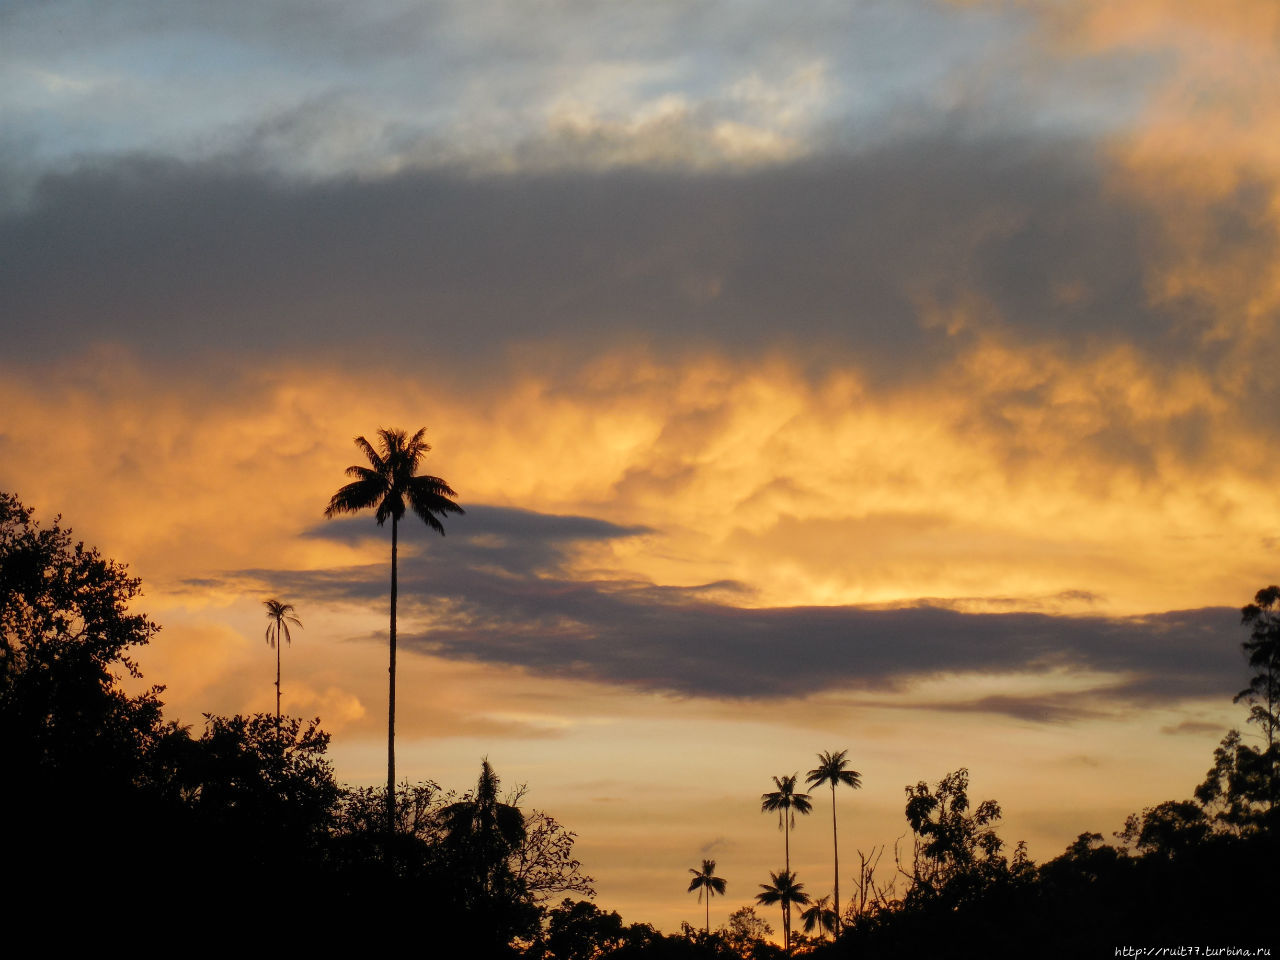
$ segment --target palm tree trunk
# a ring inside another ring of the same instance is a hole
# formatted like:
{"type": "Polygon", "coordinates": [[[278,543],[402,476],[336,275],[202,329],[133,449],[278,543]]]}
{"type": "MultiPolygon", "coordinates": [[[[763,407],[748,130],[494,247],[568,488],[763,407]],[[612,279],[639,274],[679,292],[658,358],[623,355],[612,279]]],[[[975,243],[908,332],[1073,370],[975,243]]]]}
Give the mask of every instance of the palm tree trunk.
{"type": "MultiPolygon", "coordinates": [[[[791,812],[787,807],[784,811],[784,838],[785,868],[788,875],[790,875],[789,862],[789,832],[791,812]]],[[[783,904],[784,922],[784,938],[787,955],[790,956],[790,902],[784,900],[783,904]]]]}
{"type": "Polygon", "coordinates": [[[279,734],[280,720],[280,712],[281,694],[280,690],[281,670],[281,657],[279,644],[280,632],[279,624],[277,622],[276,635],[277,667],[277,674],[275,683],[277,694],[276,714],[275,723],[277,736],[279,734]]]}
{"type": "Polygon", "coordinates": [[[394,749],[396,682],[396,666],[397,564],[398,533],[397,519],[393,514],[392,527],[389,652],[388,747],[388,773],[386,803],[386,845],[384,849],[384,860],[389,867],[392,863],[392,843],[395,825],[395,754],[394,749]]]}
{"type": "Polygon", "coordinates": [[[709,936],[709,908],[711,897],[710,889],[707,890],[706,905],[706,920],[705,931],[709,936]]]}
{"type": "Polygon", "coordinates": [[[838,844],[838,839],[836,821],[836,784],[834,779],[831,784],[833,803],[832,809],[833,817],[833,843],[834,865],[834,904],[836,917],[835,936],[838,937],[841,929],[841,916],[839,904],[839,895],[838,844]]]}

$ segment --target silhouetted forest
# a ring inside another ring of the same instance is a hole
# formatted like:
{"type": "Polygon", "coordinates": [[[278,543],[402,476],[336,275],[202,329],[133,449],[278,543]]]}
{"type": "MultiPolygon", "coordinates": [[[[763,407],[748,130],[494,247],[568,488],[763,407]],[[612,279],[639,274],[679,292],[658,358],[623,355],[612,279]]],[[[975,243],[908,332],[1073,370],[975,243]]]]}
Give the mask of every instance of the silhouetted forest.
{"type": "MultiPolygon", "coordinates": [[[[458,795],[429,782],[379,789],[342,787],[335,779],[320,722],[269,714],[206,718],[200,731],[165,719],[158,686],[130,696],[116,676],[139,673],[130,652],[152,640],[159,627],[129,607],[141,587],[123,566],[76,542],[58,520],[41,526],[15,496],[0,493],[0,756],[10,915],[16,929],[55,906],[68,923],[107,922],[133,939],[163,928],[213,936],[241,929],[258,929],[275,942],[391,933],[429,955],[574,960],[593,958],[771,958],[790,952],[822,957],[1110,957],[1126,945],[1197,948],[1270,946],[1273,940],[1280,707],[1280,588],[1267,587],[1243,611],[1250,676],[1239,697],[1258,736],[1227,733],[1192,795],[1135,813],[1112,837],[1083,833],[1061,855],[1039,866],[999,836],[1000,804],[971,799],[966,769],[905,788],[906,847],[834,862],[834,899],[812,897],[786,864],[727,924],[666,934],[592,904],[591,881],[573,855],[574,834],[545,812],[525,808],[522,788],[504,792],[498,773],[482,759],[474,787],[458,795]],[[788,949],[769,942],[776,919],[793,930],[788,949]]],[[[778,777],[761,805],[784,822],[812,804],[793,776],[778,777]]],[[[842,752],[822,754],[807,783],[831,786],[833,805],[837,786],[861,785],[842,752]]],[[[726,891],[714,861],[704,859],[688,888],[708,897],[726,891]]],[[[277,648],[283,605],[275,601],[277,648]]]]}

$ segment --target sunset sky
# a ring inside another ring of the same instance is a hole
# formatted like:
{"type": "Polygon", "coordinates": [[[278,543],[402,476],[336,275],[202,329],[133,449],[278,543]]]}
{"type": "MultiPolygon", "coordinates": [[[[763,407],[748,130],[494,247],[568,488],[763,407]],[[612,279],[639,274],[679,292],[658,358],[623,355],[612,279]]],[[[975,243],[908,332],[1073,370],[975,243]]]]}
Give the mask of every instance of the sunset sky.
{"type": "MultiPolygon", "coordinates": [[[[371,517],[324,521],[326,502],[379,427],[428,428],[425,471],[447,479],[465,510],[441,539],[415,523],[402,529],[398,772],[460,790],[473,784],[482,758],[573,831],[603,907],[671,931],[702,918],[686,870],[711,856],[729,885],[713,926],[782,866],[782,835],[758,806],[774,775],[808,771],[818,751],[847,749],[865,787],[841,795],[842,861],[905,833],[903,786],[968,766],[974,798],[1001,801],[1004,839],[1048,860],[1083,830],[1109,833],[1142,806],[1190,796],[1224,731],[1244,718],[1230,697],[1247,682],[1238,609],[1280,574],[1280,6],[1272,0],[891,0],[827,3],[559,0],[223,0],[0,3],[0,487],[131,567],[163,632],[139,659],[173,716],[200,729],[201,714],[273,710],[274,657],[263,642],[265,597],[292,601],[305,625],[283,655],[285,711],[323,720],[340,780],[373,785],[384,775],[389,531],[371,517]]],[[[830,891],[829,792],[793,835],[793,865],[811,893],[830,891]]]]}

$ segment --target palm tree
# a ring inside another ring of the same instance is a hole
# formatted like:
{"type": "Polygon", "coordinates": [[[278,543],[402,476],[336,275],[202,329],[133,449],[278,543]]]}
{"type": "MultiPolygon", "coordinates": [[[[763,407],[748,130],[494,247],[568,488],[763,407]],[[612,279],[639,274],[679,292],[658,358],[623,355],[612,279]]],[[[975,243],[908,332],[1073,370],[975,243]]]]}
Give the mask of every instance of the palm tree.
{"type": "Polygon", "coordinates": [[[797,881],[796,876],[787,869],[780,873],[770,873],[771,884],[760,884],[761,891],[756,897],[757,901],[763,905],[772,905],[778,903],[782,904],[783,918],[784,942],[787,955],[791,954],[790,927],[790,910],[792,905],[804,905],[810,903],[810,898],[803,888],[803,884],[797,881]]]}
{"type": "Polygon", "coordinates": [[[292,604],[287,604],[273,598],[262,602],[267,609],[267,616],[270,622],[266,630],[265,638],[268,645],[276,650],[277,659],[276,692],[276,728],[278,733],[280,723],[281,679],[280,640],[282,632],[286,643],[291,644],[290,623],[302,628],[302,623],[296,616],[296,611],[292,604]]]}
{"type": "Polygon", "coordinates": [[[812,809],[809,795],[795,792],[795,788],[798,774],[773,778],[777,790],[762,795],[762,812],[779,812],[779,829],[784,830],[785,869],[789,874],[789,829],[795,826],[795,812],[808,815],[812,809]]]}
{"type": "Polygon", "coordinates": [[[856,771],[847,769],[847,750],[835,753],[823,752],[818,754],[818,766],[807,774],[807,784],[811,787],[817,787],[825,783],[830,783],[832,794],[834,868],[835,872],[834,903],[837,931],[841,922],[840,918],[838,876],[838,843],[835,798],[836,787],[841,784],[857,790],[861,785],[861,775],[856,771]]]}
{"type": "MultiPolygon", "coordinates": [[[[789,868],[789,830],[795,826],[795,812],[807,815],[812,811],[809,795],[794,792],[799,773],[792,775],[772,778],[777,790],[762,795],[762,812],[777,812],[779,816],[779,829],[784,830],[785,875],[794,877],[789,868]]],[[[784,900],[783,905],[785,930],[790,931],[790,903],[784,900]]]]}
{"type": "Polygon", "coordinates": [[[527,834],[525,816],[518,807],[498,801],[500,780],[485,756],[474,794],[443,808],[439,816],[445,832],[443,840],[444,849],[452,856],[458,881],[471,884],[474,892],[485,898],[500,895],[503,887],[511,882],[509,859],[525,841],[527,834]]]}
{"type": "Polygon", "coordinates": [[[809,935],[817,928],[821,936],[828,934],[835,934],[838,920],[837,912],[830,907],[828,897],[822,897],[813,902],[809,908],[801,912],[801,918],[804,923],[804,932],[809,935]]]}
{"type": "Polygon", "coordinates": [[[433,476],[415,476],[420,459],[431,447],[424,441],[425,427],[409,438],[403,430],[379,429],[380,449],[376,450],[362,435],[353,441],[371,463],[369,467],[358,465],[348,467],[345,474],[356,479],[342,487],[333,495],[324,513],[327,518],[374,508],[376,523],[381,527],[388,518],[392,520],[389,654],[388,749],[388,776],[386,796],[386,820],[388,843],[384,850],[390,864],[391,839],[395,824],[395,757],[394,750],[396,671],[397,559],[398,523],[409,508],[430,528],[444,536],[445,531],[441,521],[444,514],[465,512],[450,497],[457,495],[443,479],[433,476]]]}
{"type": "Polygon", "coordinates": [[[701,872],[691,867],[689,871],[694,877],[689,884],[688,893],[699,889],[699,901],[701,901],[705,890],[707,903],[706,926],[706,931],[709,935],[709,908],[711,899],[714,894],[724,895],[726,887],[726,880],[713,875],[716,868],[716,861],[708,859],[703,859],[701,872]]]}

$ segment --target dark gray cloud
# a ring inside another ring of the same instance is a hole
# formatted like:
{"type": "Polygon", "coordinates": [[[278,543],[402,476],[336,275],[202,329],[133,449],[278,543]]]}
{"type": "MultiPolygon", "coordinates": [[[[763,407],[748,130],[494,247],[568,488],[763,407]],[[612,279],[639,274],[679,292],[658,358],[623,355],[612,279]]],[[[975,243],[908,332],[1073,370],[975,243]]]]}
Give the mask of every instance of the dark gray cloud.
{"type": "MultiPolygon", "coordinates": [[[[676,588],[642,581],[582,580],[568,576],[560,565],[574,542],[640,533],[579,517],[544,517],[519,511],[478,508],[477,528],[469,534],[460,519],[447,540],[436,540],[400,565],[403,629],[418,615],[441,618],[428,633],[401,635],[406,647],[451,658],[522,666],[542,674],[580,678],[639,689],[711,698],[782,698],[829,691],[891,692],[910,680],[968,673],[998,675],[1012,672],[1089,671],[1109,675],[1090,691],[1033,697],[991,696],[970,702],[929,704],[944,709],[989,712],[1032,721],[1062,721],[1205,697],[1229,697],[1241,684],[1237,610],[1212,608],[1124,618],[1055,616],[1028,612],[973,614],[927,604],[889,609],[850,606],[751,608],[733,604],[733,583],[676,588]],[[503,542],[488,539],[498,529],[510,534],[503,542]]],[[[261,581],[291,597],[375,604],[386,596],[386,568],[376,566],[317,571],[242,571],[232,576],[261,581]]],[[[359,536],[351,524],[333,528],[339,540],[359,536]]]]}
{"type": "Polygon", "coordinates": [[[667,175],[635,172],[480,179],[418,172],[375,182],[335,181],[306,185],[220,169],[133,158],[44,179],[33,206],[0,222],[2,327],[23,361],[54,355],[76,344],[111,339],[164,359],[208,350],[349,352],[353,345],[385,362],[378,348],[394,344],[402,361],[505,357],[513,344],[549,339],[570,356],[629,341],[664,349],[760,352],[781,346],[813,358],[835,356],[885,383],[932,370],[976,334],[922,319],[921,303],[986,302],[986,320],[1017,340],[1061,342],[1066,350],[1111,339],[1190,357],[1207,316],[1193,303],[1174,309],[1147,302],[1139,254],[1148,225],[1141,210],[1108,193],[1088,148],[1080,144],[937,139],[901,143],[855,155],[747,174],[667,175]]]}
{"type": "MultiPolygon", "coordinates": [[[[637,536],[653,532],[650,528],[642,526],[620,526],[593,517],[544,514],[515,508],[479,505],[467,507],[464,515],[452,515],[446,519],[447,544],[435,544],[439,537],[414,518],[399,527],[402,546],[423,547],[432,558],[432,551],[442,551],[448,565],[501,571],[527,576],[560,569],[574,546],[581,543],[637,536]]],[[[389,540],[389,528],[380,529],[366,517],[335,520],[306,530],[302,536],[348,543],[362,542],[372,538],[389,540]]]]}

